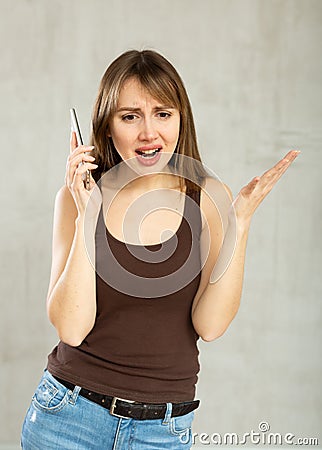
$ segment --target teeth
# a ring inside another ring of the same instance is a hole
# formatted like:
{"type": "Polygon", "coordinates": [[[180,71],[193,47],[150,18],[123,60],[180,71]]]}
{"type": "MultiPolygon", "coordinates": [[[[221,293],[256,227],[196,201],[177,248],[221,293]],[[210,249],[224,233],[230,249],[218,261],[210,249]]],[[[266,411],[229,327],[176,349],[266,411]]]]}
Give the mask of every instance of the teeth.
{"type": "Polygon", "coordinates": [[[161,149],[162,148],[154,148],[156,149],[144,150],[137,150],[136,152],[140,155],[146,158],[151,158],[155,156],[161,149]]]}
{"type": "Polygon", "coordinates": [[[159,149],[154,149],[150,150],[146,150],[142,151],[142,153],[147,154],[151,154],[157,151],[159,149]]]}
{"type": "Polygon", "coordinates": [[[144,152],[141,156],[145,158],[153,158],[157,153],[155,152],[153,153],[145,154],[144,152]]]}

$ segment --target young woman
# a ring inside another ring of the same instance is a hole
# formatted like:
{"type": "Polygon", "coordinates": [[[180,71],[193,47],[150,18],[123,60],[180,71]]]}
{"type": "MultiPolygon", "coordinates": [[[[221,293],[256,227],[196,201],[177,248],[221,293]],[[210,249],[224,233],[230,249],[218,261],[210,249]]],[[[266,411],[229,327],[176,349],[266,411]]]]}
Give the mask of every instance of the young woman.
{"type": "Polygon", "coordinates": [[[198,150],[191,108],[183,83],[173,66],[157,52],[145,50],[125,52],[108,67],[102,79],[93,113],[91,146],[78,145],[74,132],[71,138],[71,147],[66,168],[65,184],[57,193],[54,216],[52,266],[47,302],[48,317],[57,330],[60,341],[48,357],[48,365],[34,395],[23,425],[22,446],[24,450],[66,449],[133,450],[164,449],[187,449],[192,446],[191,423],[199,401],[194,398],[199,368],[197,342],[199,337],[209,342],[223,334],[238,310],[241,293],[246,244],[251,218],[257,207],[299,153],[292,150],[272,168],[243,187],[233,203],[230,190],[203,168],[198,150]],[[85,188],[83,178],[87,170],[91,171],[89,190],[85,188]]]}

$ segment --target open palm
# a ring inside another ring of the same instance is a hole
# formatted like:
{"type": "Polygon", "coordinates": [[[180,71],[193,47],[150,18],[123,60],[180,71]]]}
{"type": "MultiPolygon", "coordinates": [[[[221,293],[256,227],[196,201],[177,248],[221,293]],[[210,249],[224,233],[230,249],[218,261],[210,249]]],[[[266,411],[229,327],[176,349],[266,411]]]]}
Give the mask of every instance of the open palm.
{"type": "Polygon", "coordinates": [[[254,177],[247,185],[242,188],[233,203],[235,214],[238,221],[242,221],[246,223],[250,221],[252,216],[259,205],[272,189],[277,182],[285,172],[301,151],[291,150],[275,165],[260,176],[254,177]]]}

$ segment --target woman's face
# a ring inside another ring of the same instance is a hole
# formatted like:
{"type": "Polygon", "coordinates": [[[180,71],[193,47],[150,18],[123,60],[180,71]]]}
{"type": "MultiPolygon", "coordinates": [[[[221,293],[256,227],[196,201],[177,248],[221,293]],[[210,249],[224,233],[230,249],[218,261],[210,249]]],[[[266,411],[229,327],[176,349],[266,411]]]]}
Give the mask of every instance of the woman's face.
{"type": "Polygon", "coordinates": [[[115,147],[123,160],[128,162],[132,158],[131,162],[139,169],[149,168],[154,170],[162,168],[167,164],[175,150],[178,141],[180,129],[180,112],[172,105],[165,105],[150,95],[147,91],[137,79],[131,77],[122,87],[118,101],[117,109],[110,122],[110,136],[112,139],[115,147]]]}

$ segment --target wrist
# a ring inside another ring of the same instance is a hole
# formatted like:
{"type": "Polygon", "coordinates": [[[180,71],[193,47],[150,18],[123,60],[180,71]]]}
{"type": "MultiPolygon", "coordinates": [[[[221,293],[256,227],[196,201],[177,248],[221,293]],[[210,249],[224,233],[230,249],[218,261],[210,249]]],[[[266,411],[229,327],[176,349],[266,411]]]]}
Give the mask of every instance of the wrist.
{"type": "Polygon", "coordinates": [[[246,218],[242,218],[237,216],[234,214],[229,216],[229,226],[236,229],[236,234],[240,235],[247,234],[248,234],[250,226],[251,221],[251,217],[246,218]]]}
{"type": "Polygon", "coordinates": [[[245,235],[249,235],[248,234],[250,227],[251,220],[244,220],[236,219],[236,230],[237,234],[241,236],[245,235]]]}

